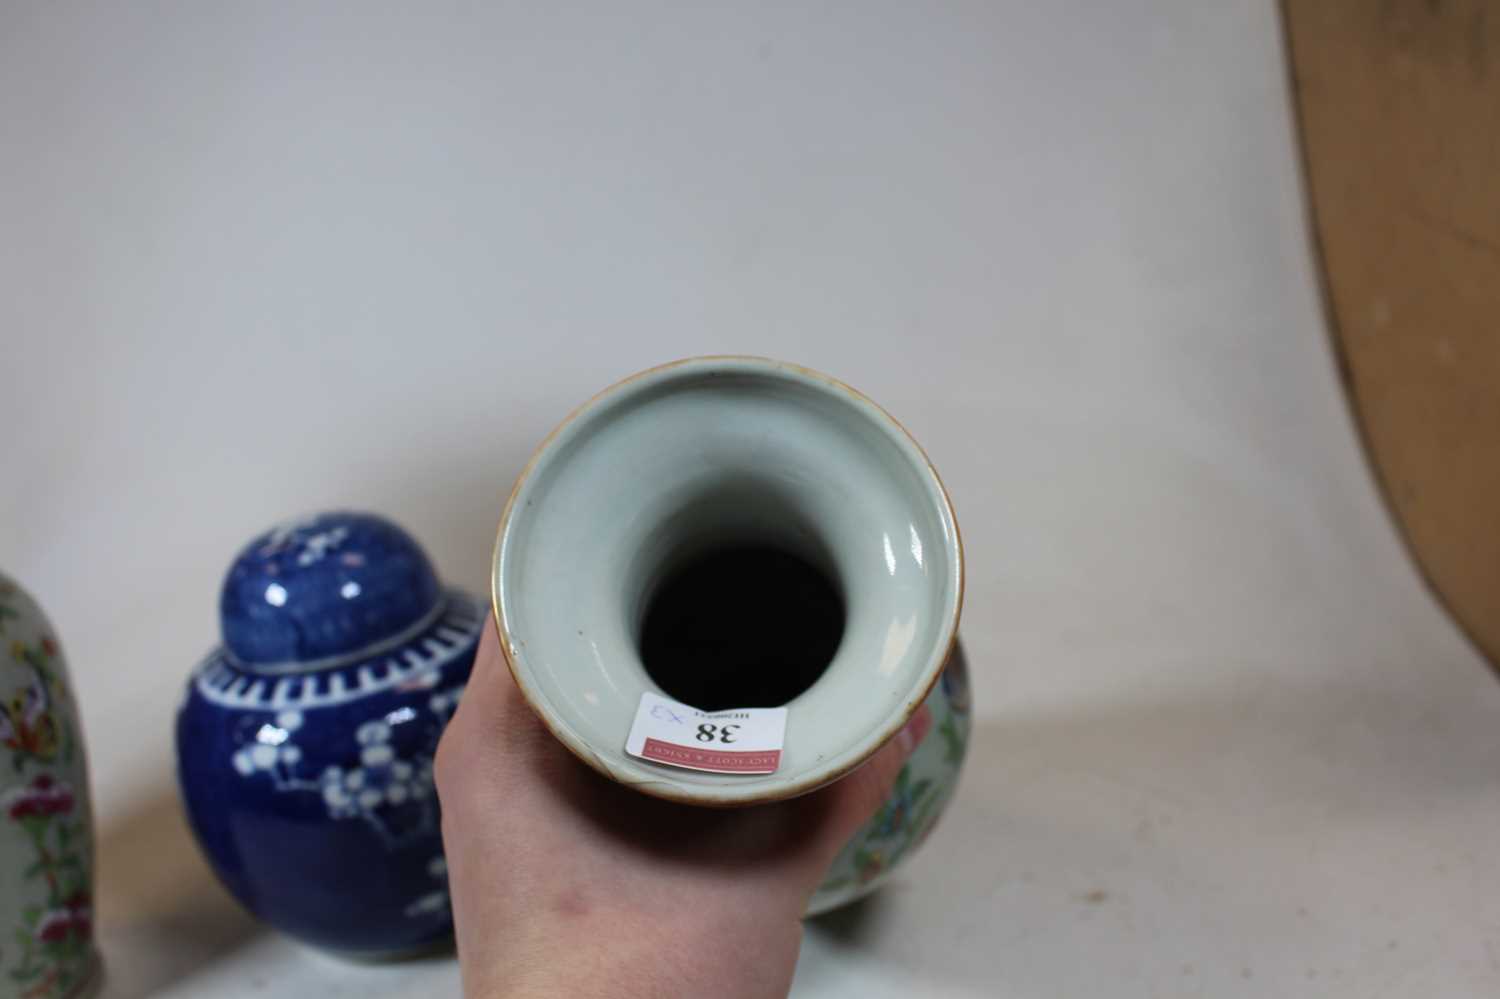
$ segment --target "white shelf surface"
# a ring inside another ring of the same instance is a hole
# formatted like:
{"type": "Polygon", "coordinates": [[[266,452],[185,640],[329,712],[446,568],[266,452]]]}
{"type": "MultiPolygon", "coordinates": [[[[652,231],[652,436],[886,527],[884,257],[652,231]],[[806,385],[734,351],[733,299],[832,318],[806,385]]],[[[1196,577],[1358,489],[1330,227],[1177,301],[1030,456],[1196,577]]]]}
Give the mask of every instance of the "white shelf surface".
{"type": "Polygon", "coordinates": [[[35,591],[60,627],[85,710],[101,844],[100,917],[110,996],[379,996],[456,994],[452,959],[363,967],[307,951],[255,925],[216,887],[175,805],[170,723],[191,665],[214,642],[216,585],[236,546],[283,515],[330,506],[377,507],[413,528],[451,581],[482,590],[501,499],[529,450],[570,407],[619,375],[677,356],[728,351],[776,355],[836,373],[886,404],[927,446],[955,496],[971,564],[964,632],[975,668],[978,722],[961,794],[931,842],[874,902],[809,928],[794,993],[805,997],[1493,996],[1500,993],[1500,685],[1420,584],[1370,483],[1328,350],[1307,238],[1275,5],[1158,0],[1141,4],[864,4],[810,11],[609,3],[521,8],[233,5],[11,7],[0,13],[0,328],[0,424],[7,428],[0,507],[0,562],[35,591]]]}

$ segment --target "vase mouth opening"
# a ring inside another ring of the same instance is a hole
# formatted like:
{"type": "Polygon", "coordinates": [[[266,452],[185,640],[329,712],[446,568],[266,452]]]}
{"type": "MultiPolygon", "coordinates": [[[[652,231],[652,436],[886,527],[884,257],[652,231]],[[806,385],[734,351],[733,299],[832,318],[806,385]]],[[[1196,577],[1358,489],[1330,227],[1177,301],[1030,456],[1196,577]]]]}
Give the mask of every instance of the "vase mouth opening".
{"type": "Polygon", "coordinates": [[[844,640],[850,571],[798,493],[751,469],[706,477],[684,496],[657,511],[658,523],[647,534],[621,581],[620,604],[643,667],[661,693],[704,711],[784,706],[811,687],[824,673],[844,640]]]}
{"type": "Polygon", "coordinates": [[[503,651],[521,692],[554,735],[584,761],[607,776],[656,796],[702,804],[748,804],[799,795],[838,778],[872,755],[922,702],[951,651],[963,598],[962,551],[948,495],[922,451],[896,421],[859,393],[821,374],[776,361],[739,357],[691,359],[644,372],[608,388],[571,415],[539,448],[516,484],[502,518],[493,565],[493,596],[503,651]],[[786,705],[788,714],[781,765],[770,775],[713,774],[645,762],[624,753],[630,726],[643,692],[657,693],[706,710],[786,705]]]}

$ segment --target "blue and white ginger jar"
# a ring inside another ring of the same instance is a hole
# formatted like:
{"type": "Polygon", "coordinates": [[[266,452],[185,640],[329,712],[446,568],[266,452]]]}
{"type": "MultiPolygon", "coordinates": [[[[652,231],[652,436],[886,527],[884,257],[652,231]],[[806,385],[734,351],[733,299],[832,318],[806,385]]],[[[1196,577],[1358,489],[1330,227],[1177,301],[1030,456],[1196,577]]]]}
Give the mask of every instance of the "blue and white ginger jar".
{"type": "Polygon", "coordinates": [[[421,950],[450,936],[451,922],[432,764],[438,741],[466,683],[485,616],[483,604],[463,593],[442,588],[424,551],[401,527],[371,514],[336,512],[279,527],[249,542],[228,571],[219,600],[222,642],[194,672],[177,723],[179,778],[187,813],[199,842],[221,880],[246,907],[273,926],[312,945],[353,954],[388,955],[421,950]]]}

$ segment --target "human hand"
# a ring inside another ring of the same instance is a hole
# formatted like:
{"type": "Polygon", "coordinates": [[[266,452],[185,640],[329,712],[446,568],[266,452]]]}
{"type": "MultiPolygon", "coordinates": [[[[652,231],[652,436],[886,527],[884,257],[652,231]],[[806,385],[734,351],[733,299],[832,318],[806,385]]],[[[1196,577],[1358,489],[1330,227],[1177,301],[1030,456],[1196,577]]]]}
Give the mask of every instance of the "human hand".
{"type": "Polygon", "coordinates": [[[789,801],[728,811],[670,803],[613,783],[574,759],[533,714],[509,675],[492,620],[480,641],[469,685],[441,741],[435,765],[461,972],[466,996],[672,997],[732,999],[786,995],[799,951],[804,907],[842,846],[885,800],[914,744],[906,729],[860,768],[831,786],[789,801]]]}

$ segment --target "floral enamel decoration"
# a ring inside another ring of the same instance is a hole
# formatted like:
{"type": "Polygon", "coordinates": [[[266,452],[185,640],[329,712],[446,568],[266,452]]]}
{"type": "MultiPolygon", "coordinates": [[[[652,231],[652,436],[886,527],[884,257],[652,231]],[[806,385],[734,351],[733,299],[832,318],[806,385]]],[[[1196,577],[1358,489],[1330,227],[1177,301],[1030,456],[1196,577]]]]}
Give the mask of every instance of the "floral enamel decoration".
{"type": "Polygon", "coordinates": [[[874,890],[887,879],[900,861],[927,838],[955,790],[971,727],[967,667],[960,649],[955,652],[943,674],[942,679],[913,718],[911,732],[918,742],[887,801],[842,850],[809,907],[814,914],[831,910],[874,890]]]}
{"type": "Polygon", "coordinates": [[[96,983],[98,963],[93,941],[92,848],[85,768],[61,651],[40,609],[14,584],[0,576],[0,723],[0,997],[26,999],[71,999],[96,983]]]}

